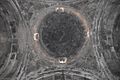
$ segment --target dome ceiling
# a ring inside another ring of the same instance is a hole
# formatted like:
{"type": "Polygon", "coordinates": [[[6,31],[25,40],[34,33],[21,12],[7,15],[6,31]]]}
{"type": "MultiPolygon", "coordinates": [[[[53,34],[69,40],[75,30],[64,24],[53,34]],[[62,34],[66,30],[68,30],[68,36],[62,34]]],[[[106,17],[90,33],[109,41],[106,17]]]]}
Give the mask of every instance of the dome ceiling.
{"type": "Polygon", "coordinates": [[[120,0],[0,0],[0,80],[120,80],[120,23],[120,0]]]}

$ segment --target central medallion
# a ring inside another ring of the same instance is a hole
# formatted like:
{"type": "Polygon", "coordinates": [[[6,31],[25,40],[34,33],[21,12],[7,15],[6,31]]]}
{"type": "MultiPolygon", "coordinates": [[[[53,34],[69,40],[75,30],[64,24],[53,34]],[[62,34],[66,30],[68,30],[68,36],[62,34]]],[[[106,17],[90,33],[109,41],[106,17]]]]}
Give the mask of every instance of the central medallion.
{"type": "Polygon", "coordinates": [[[74,14],[70,12],[69,13],[67,12],[59,12],[56,11],[52,12],[46,15],[41,22],[40,26],[38,31],[40,35],[40,40],[39,38],[40,44],[44,50],[48,53],[48,55],[55,58],[64,57],[68,58],[69,57],[76,56],[78,54],[78,50],[80,50],[84,44],[86,37],[85,39],[86,35],[85,29],[83,24],[78,17],[74,14]]]}

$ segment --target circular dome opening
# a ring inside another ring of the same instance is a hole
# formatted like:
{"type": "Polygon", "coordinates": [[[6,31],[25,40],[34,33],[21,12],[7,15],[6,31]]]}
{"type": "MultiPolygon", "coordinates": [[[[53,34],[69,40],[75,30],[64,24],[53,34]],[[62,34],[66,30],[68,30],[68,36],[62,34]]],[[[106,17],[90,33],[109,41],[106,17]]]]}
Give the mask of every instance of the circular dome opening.
{"type": "Polygon", "coordinates": [[[86,33],[85,34],[85,29],[82,23],[79,18],[75,15],[71,13],[63,12],[52,12],[45,16],[40,25],[39,31],[40,37],[41,46],[46,50],[49,55],[56,58],[61,57],[66,57],[75,56],[77,53],[78,49],[80,50],[82,47],[85,41],[86,33]]]}

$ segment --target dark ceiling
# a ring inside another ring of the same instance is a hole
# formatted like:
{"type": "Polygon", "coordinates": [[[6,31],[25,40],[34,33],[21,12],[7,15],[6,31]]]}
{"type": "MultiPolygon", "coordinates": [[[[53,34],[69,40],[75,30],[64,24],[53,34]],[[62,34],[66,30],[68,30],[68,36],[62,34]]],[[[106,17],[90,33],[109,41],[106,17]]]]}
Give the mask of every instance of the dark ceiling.
{"type": "Polygon", "coordinates": [[[0,0],[0,80],[120,80],[120,10],[120,0],[0,0]]]}

